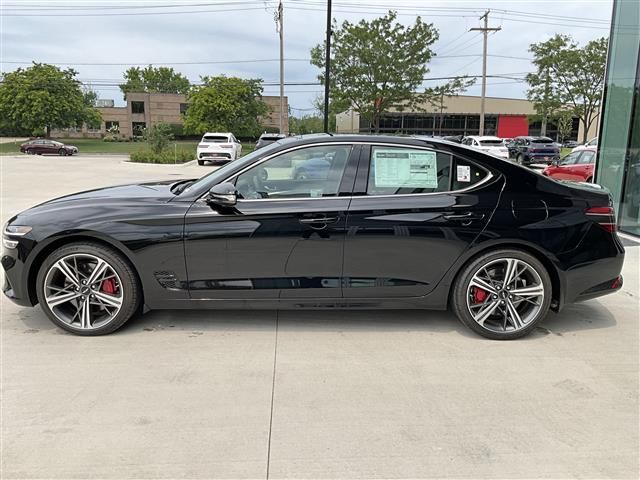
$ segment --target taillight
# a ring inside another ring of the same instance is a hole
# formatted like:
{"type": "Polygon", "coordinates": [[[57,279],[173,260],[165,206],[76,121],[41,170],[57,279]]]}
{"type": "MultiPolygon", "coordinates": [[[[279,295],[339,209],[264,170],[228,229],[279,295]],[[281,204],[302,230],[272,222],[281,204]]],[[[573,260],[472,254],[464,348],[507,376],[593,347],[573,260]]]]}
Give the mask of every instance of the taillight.
{"type": "Polygon", "coordinates": [[[609,232],[615,232],[617,228],[615,217],[615,212],[614,208],[610,206],[604,207],[592,207],[588,208],[585,212],[587,216],[593,220],[604,229],[609,232]]]}

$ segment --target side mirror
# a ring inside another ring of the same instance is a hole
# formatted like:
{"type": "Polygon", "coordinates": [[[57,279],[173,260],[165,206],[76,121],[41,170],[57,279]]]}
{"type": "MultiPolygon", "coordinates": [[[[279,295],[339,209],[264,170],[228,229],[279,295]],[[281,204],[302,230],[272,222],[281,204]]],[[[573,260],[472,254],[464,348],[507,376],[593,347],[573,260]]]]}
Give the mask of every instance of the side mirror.
{"type": "Polygon", "coordinates": [[[210,203],[222,206],[231,206],[236,205],[238,194],[237,190],[234,184],[226,182],[214,186],[210,189],[207,198],[207,202],[210,203]]]}

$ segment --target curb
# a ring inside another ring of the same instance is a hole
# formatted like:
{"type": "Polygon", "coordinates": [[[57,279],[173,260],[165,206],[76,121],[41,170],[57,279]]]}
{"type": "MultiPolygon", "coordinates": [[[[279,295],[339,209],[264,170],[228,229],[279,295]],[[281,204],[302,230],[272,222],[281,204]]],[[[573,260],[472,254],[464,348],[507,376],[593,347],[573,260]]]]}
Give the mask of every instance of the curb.
{"type": "Polygon", "coordinates": [[[153,166],[174,167],[183,167],[190,166],[196,163],[198,161],[194,159],[190,161],[182,163],[167,163],[169,164],[162,163],[140,162],[134,162],[130,160],[121,160],[120,164],[135,165],[153,166]]]}

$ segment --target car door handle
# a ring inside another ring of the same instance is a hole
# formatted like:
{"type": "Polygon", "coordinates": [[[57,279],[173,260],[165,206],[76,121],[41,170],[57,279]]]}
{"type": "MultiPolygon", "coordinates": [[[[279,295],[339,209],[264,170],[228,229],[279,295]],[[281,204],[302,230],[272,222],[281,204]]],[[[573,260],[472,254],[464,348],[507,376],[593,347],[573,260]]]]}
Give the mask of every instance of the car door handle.
{"type": "Polygon", "coordinates": [[[462,214],[447,214],[443,215],[444,220],[453,221],[470,222],[476,220],[481,220],[484,218],[484,214],[480,214],[471,212],[467,212],[462,214]]]}
{"type": "Polygon", "coordinates": [[[338,222],[339,218],[337,217],[331,217],[321,216],[323,217],[301,218],[300,217],[299,222],[306,225],[324,225],[338,222]]]}

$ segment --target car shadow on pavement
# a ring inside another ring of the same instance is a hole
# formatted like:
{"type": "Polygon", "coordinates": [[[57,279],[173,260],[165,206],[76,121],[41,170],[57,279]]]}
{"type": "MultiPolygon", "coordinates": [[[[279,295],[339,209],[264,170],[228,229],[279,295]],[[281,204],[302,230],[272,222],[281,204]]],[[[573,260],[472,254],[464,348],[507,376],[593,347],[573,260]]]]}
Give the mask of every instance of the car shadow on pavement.
{"type": "MultiPolygon", "coordinates": [[[[452,311],[409,310],[251,310],[158,310],[134,317],[115,333],[119,335],[134,335],[142,333],[173,330],[198,332],[229,331],[268,331],[273,329],[278,319],[279,330],[287,331],[299,330],[310,331],[393,331],[454,332],[463,336],[480,338],[460,323],[452,311]]],[[[616,325],[616,320],[607,308],[596,300],[567,306],[558,314],[551,312],[527,338],[533,338],[550,334],[560,336],[577,331],[608,328],[616,325]]],[[[40,308],[19,310],[18,316],[28,331],[55,331],[62,334],[46,317],[40,308]]]]}

